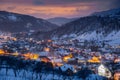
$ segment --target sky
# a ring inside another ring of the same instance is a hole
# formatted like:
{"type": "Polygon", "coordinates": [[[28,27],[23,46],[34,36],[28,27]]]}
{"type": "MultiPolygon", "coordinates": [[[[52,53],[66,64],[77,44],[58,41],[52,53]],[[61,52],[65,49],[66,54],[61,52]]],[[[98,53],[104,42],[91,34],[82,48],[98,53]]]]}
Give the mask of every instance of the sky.
{"type": "Polygon", "coordinates": [[[3,11],[16,12],[14,13],[26,14],[34,16],[40,18],[49,19],[47,18],[60,17],[64,17],[69,18],[80,17],[87,16],[95,12],[103,11],[111,9],[118,8],[120,7],[120,0],[0,0],[0,10],[3,11]]]}

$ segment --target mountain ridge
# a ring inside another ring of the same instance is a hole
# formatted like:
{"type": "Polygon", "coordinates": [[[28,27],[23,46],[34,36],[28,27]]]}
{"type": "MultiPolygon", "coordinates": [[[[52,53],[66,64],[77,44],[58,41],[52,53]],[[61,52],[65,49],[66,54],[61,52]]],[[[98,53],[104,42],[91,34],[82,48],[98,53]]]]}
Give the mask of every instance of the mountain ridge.
{"type": "Polygon", "coordinates": [[[27,30],[27,32],[32,30],[33,31],[37,31],[35,30],[40,31],[38,30],[43,31],[49,31],[58,27],[58,26],[45,20],[40,18],[36,18],[32,16],[21,14],[15,13],[4,11],[0,11],[0,29],[1,31],[14,32],[26,32],[27,30]]]}
{"type": "Polygon", "coordinates": [[[78,18],[68,18],[60,17],[57,17],[53,18],[47,19],[48,21],[54,24],[61,26],[72,21],[76,20],[78,18]]]}
{"type": "MultiPolygon", "coordinates": [[[[73,39],[84,40],[88,40],[88,41],[92,40],[107,41],[105,40],[109,41],[112,41],[116,39],[118,39],[119,44],[120,42],[119,34],[120,28],[120,18],[115,16],[115,15],[111,17],[111,15],[103,16],[94,15],[90,15],[90,16],[83,17],[68,23],[63,25],[60,27],[52,31],[46,33],[46,35],[49,35],[48,38],[57,39],[73,39]],[[110,38],[113,37],[115,38],[110,38]]],[[[39,34],[38,35],[39,37],[39,34]]]]}

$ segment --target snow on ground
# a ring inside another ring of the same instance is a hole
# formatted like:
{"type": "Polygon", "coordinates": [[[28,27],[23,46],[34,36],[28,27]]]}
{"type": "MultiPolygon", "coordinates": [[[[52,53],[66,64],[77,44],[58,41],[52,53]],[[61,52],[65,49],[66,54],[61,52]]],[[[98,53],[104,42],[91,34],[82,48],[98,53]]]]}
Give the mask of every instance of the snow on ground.
{"type": "Polygon", "coordinates": [[[110,33],[105,39],[106,40],[113,40],[120,39],[120,31],[116,32],[114,31],[110,33]]]}
{"type": "Polygon", "coordinates": [[[8,16],[8,19],[14,21],[18,20],[17,19],[17,17],[13,15],[8,16]]]}
{"type": "Polygon", "coordinates": [[[95,30],[94,32],[88,33],[83,34],[78,36],[76,39],[80,39],[89,40],[101,40],[102,38],[102,33],[98,34],[97,34],[95,30]]]}
{"type": "Polygon", "coordinates": [[[114,31],[108,35],[105,39],[105,40],[109,40],[109,44],[112,45],[119,45],[120,43],[120,31],[116,32],[114,31]]]}
{"type": "Polygon", "coordinates": [[[120,43],[120,31],[114,31],[109,34],[106,36],[104,36],[102,32],[97,34],[96,31],[92,31],[94,32],[85,33],[80,35],[76,37],[73,38],[75,39],[82,40],[86,40],[90,41],[91,40],[104,41],[109,41],[108,44],[113,45],[119,45],[120,43]]]}

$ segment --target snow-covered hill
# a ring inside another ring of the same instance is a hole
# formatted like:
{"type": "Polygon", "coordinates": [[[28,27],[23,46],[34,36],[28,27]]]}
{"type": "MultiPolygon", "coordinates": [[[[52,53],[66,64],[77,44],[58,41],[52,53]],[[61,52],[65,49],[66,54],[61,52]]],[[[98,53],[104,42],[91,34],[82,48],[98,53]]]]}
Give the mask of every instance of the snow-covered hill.
{"type": "Polygon", "coordinates": [[[93,31],[93,32],[80,35],[75,38],[75,39],[82,40],[86,40],[91,41],[89,40],[103,41],[107,41],[110,43],[108,44],[115,45],[119,45],[120,43],[120,31],[114,31],[110,33],[107,35],[103,35],[103,33],[96,33],[96,31],[93,31]]]}
{"type": "Polygon", "coordinates": [[[68,38],[81,40],[86,40],[91,41],[89,40],[103,41],[107,41],[111,44],[115,44],[119,45],[120,43],[120,20],[118,16],[120,15],[120,7],[119,9],[115,9],[101,12],[95,13],[92,15],[85,17],[83,17],[81,18],[66,24],[59,28],[58,28],[55,30],[49,33],[50,35],[51,33],[51,37],[64,39],[64,38],[68,38]]]}
{"type": "Polygon", "coordinates": [[[57,25],[51,23],[46,20],[38,18],[36,18],[32,16],[26,15],[15,13],[3,11],[0,11],[0,31],[9,32],[14,32],[12,33],[17,32],[21,32],[36,31],[49,31],[54,29],[58,27],[57,25]]]}
{"type": "Polygon", "coordinates": [[[32,36],[34,37],[32,38],[47,39],[45,38],[50,39],[48,38],[57,39],[65,39],[63,38],[70,39],[86,40],[90,41],[91,40],[102,41],[106,41],[110,43],[111,44],[119,45],[120,43],[120,18],[115,16],[119,16],[120,15],[119,10],[120,12],[120,7],[119,9],[115,9],[101,12],[95,13],[93,14],[95,15],[92,15],[85,17],[80,18],[71,22],[65,24],[60,27],[58,27],[58,28],[48,32],[35,32],[32,36]],[[113,15],[114,13],[114,16],[111,17],[111,15],[113,15]],[[103,16],[98,16],[100,15],[105,15],[103,16]]]}

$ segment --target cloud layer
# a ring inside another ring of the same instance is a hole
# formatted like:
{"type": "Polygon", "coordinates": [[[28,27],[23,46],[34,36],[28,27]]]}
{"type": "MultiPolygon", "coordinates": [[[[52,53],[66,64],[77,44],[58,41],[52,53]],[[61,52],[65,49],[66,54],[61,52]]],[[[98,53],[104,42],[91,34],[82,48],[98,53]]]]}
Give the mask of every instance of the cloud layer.
{"type": "Polygon", "coordinates": [[[42,18],[60,17],[77,17],[86,16],[94,12],[105,10],[111,9],[112,8],[116,8],[120,7],[119,2],[120,4],[120,0],[0,0],[0,10],[2,10],[14,12],[19,13],[26,14],[42,18]]]}

